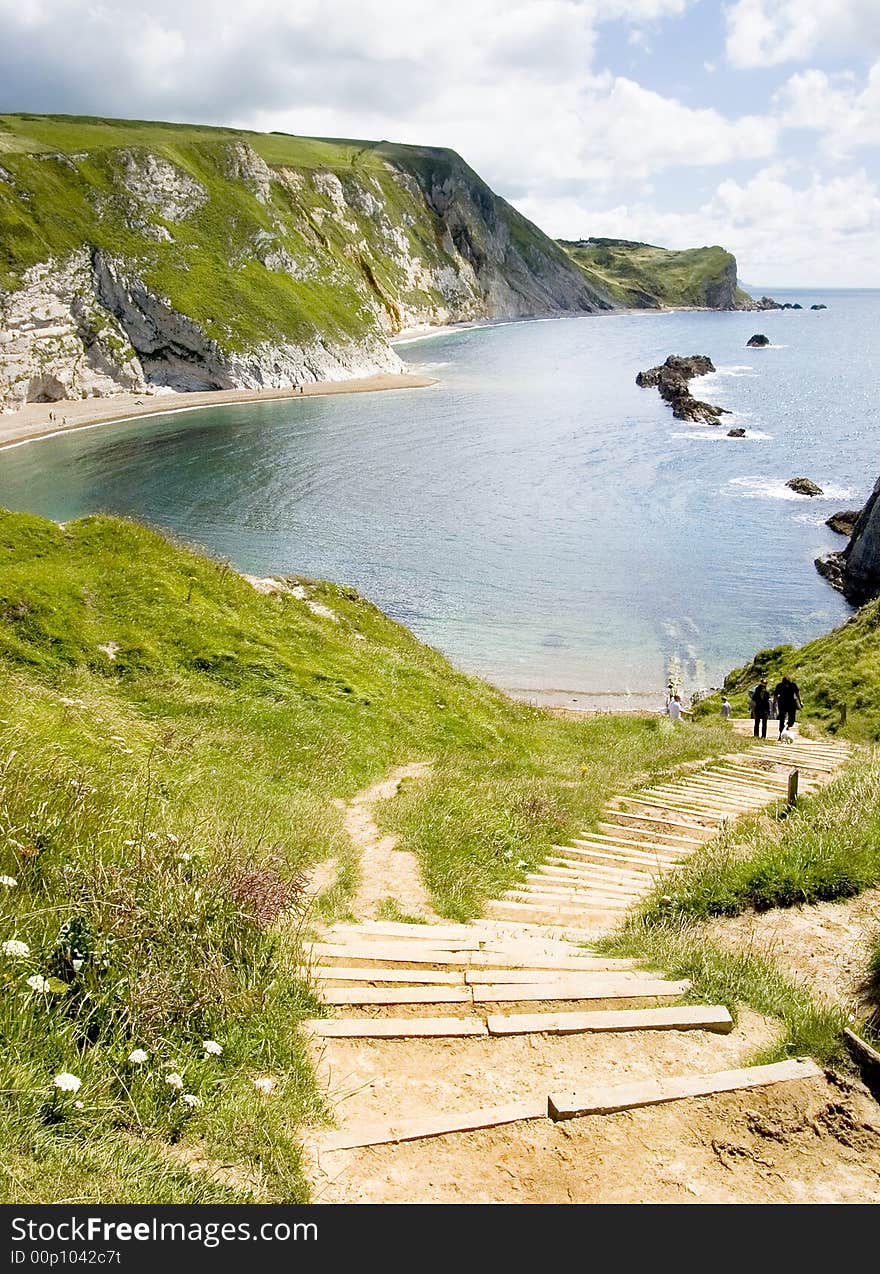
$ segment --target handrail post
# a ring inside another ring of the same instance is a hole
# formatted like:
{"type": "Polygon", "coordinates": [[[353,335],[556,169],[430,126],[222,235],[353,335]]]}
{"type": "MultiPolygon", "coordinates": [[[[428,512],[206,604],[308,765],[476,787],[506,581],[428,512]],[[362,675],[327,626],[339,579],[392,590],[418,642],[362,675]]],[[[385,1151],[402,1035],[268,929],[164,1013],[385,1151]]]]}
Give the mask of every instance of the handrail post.
{"type": "Polygon", "coordinates": [[[788,779],[787,808],[790,809],[796,805],[798,797],[799,775],[799,770],[796,768],[790,772],[788,779]]]}

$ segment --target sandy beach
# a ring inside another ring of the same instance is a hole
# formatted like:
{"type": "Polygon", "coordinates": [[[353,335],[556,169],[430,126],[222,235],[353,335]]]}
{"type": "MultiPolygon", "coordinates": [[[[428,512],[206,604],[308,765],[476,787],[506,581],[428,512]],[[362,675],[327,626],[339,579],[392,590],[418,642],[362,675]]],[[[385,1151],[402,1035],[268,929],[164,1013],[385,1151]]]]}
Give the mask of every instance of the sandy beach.
{"type": "Polygon", "coordinates": [[[399,389],[425,388],[437,383],[437,378],[420,375],[381,373],[373,376],[333,382],[316,382],[304,386],[302,392],[293,388],[258,390],[249,389],[183,393],[139,394],[122,394],[111,397],[28,404],[15,412],[0,415],[0,449],[78,429],[162,414],[233,404],[303,398],[309,396],[371,392],[399,389]]]}

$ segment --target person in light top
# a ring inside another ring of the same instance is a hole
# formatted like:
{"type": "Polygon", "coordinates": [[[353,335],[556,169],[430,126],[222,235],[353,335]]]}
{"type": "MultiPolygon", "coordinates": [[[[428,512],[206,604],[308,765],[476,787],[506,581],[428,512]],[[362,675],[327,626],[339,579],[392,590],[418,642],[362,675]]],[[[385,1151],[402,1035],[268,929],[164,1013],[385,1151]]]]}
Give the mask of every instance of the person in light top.
{"type": "Polygon", "coordinates": [[[721,715],[726,721],[732,716],[732,706],[729,701],[729,700],[725,693],[722,697],[720,711],[721,715]]]}
{"type": "Polygon", "coordinates": [[[679,721],[686,712],[681,701],[680,695],[676,692],[669,701],[667,705],[666,711],[671,722],[675,723],[679,721]]]}

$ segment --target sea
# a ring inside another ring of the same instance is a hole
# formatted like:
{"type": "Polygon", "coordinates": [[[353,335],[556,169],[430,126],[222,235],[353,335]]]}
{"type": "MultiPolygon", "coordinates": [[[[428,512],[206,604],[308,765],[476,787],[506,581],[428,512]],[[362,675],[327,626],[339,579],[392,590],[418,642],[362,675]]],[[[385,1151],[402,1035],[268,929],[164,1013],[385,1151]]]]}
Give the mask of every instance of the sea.
{"type": "Polygon", "coordinates": [[[851,608],[816,572],[813,559],[846,543],[824,524],[832,512],[863,505],[880,470],[877,358],[880,347],[880,290],[776,291],[774,296],[805,308],[761,313],[674,312],[613,314],[469,326],[400,342],[396,349],[411,369],[437,377],[431,388],[232,405],[116,423],[0,451],[0,505],[65,521],[99,510],[145,520],[258,575],[288,573],[352,585],[456,664],[534,703],[609,710],[661,707],[670,678],[687,695],[719,685],[726,673],[761,648],[806,642],[846,620],[851,608]],[[717,372],[691,382],[692,393],[729,410],[719,427],[679,423],[654,389],[638,389],[635,374],[672,354],[708,354],[717,372]],[[785,485],[794,476],[808,476],[823,489],[820,497],[798,496],[785,485]],[[758,331],[772,342],[764,349],[746,348],[758,331]],[[746,428],[745,438],[728,438],[730,428],[746,428]]]}

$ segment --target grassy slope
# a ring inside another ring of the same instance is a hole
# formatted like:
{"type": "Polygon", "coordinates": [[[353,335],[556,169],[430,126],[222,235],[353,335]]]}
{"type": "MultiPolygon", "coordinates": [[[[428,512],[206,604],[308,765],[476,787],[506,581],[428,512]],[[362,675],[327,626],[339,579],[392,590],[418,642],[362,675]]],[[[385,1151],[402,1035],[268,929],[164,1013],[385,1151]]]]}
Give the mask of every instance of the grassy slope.
{"type": "Polygon", "coordinates": [[[621,304],[629,307],[648,308],[667,306],[704,306],[714,304],[710,297],[713,291],[722,287],[725,273],[732,267],[735,275],[735,261],[728,252],[717,246],[674,251],[645,244],[611,240],[596,240],[589,243],[562,241],[562,245],[590,280],[607,288],[621,304]]]}
{"type": "MultiPolygon", "coordinates": [[[[857,740],[880,740],[880,605],[879,600],[870,603],[855,613],[845,624],[800,648],[785,645],[759,652],[751,662],[729,674],[724,682],[737,714],[748,715],[747,691],[761,677],[766,677],[772,687],[783,673],[791,675],[800,687],[806,719],[857,740]],[[845,704],[847,711],[846,727],[840,728],[841,711],[845,704]]],[[[698,713],[717,712],[717,695],[698,706],[698,713]]]]}
{"type": "MultiPolygon", "coordinates": [[[[438,907],[447,915],[473,915],[482,897],[508,884],[568,829],[588,823],[609,791],[725,745],[726,734],[713,724],[671,733],[644,719],[564,721],[510,702],[488,685],[457,673],[439,656],[349,590],[326,584],[309,586],[337,620],[315,615],[302,600],[261,596],[234,573],[137,525],[97,516],[61,527],[32,516],[0,516],[0,873],[19,882],[1,889],[0,941],[24,940],[31,954],[21,959],[1,955],[0,1135],[8,1147],[4,1185],[11,1199],[97,1196],[105,1201],[239,1197],[242,1189],[191,1176],[168,1158],[171,1141],[190,1142],[262,1179],[268,1199],[303,1197],[296,1138],[303,1120],[321,1115],[294,1023],[316,1009],[308,990],[295,979],[297,928],[274,919],[302,867],[347,849],[338,804],[403,760],[433,760],[434,778],[403,796],[393,819],[420,858],[438,907]],[[60,1070],[80,1075],[82,1111],[47,1087],[60,1070]],[[163,1078],[172,1064],[202,1106],[186,1108],[163,1078]],[[251,1081],[265,1074],[276,1079],[276,1094],[262,1098],[251,1081]],[[144,1072],[125,1058],[137,1046],[150,1052],[144,1072]],[[27,988],[27,976],[59,979],[45,992],[27,988]],[[221,1058],[203,1056],[204,1037],[222,1042],[221,1058]],[[120,647],[113,661],[98,648],[112,641],[120,647]]],[[[356,873],[350,867],[330,906],[343,916],[356,873]]]]}

